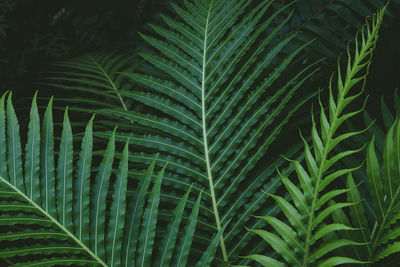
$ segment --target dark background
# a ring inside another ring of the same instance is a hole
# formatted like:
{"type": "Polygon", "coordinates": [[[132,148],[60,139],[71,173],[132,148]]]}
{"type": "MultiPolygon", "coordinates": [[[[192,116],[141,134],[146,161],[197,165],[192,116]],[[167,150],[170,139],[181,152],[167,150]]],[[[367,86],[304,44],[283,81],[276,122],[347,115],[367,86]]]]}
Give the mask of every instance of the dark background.
{"type": "MultiPolygon", "coordinates": [[[[30,98],[38,88],[40,97],[47,98],[52,95],[56,97],[63,97],[66,93],[58,89],[40,85],[39,81],[49,69],[50,64],[61,60],[70,59],[88,53],[112,53],[132,55],[138,50],[145,46],[137,32],[146,30],[146,23],[151,22],[155,24],[159,22],[158,13],[169,13],[170,5],[168,1],[152,0],[81,1],[53,0],[0,0],[0,91],[13,90],[15,107],[19,110],[29,107],[30,98]]],[[[367,92],[370,96],[369,108],[373,114],[375,107],[380,101],[381,96],[390,101],[394,89],[399,87],[400,51],[400,21],[398,1],[393,1],[389,7],[390,15],[385,17],[385,26],[383,27],[368,81],[367,92]]],[[[300,9],[296,6],[289,31],[301,29],[308,39],[316,38],[317,46],[309,51],[309,56],[315,58],[328,57],[322,64],[322,68],[315,80],[321,77],[320,81],[310,85],[315,87],[314,91],[327,85],[327,78],[335,68],[337,56],[345,51],[341,48],[350,39],[336,31],[338,44],[325,40],[323,35],[307,32],[307,24],[317,19],[336,22],[341,27],[340,22],[330,10],[335,1],[329,0],[323,0],[314,8],[311,3],[316,1],[299,0],[299,6],[310,7],[309,15],[306,8],[300,9]],[[319,44],[330,49],[325,51],[319,44]]],[[[353,11],[352,16],[359,21],[364,21],[359,13],[353,11]]],[[[346,27],[349,33],[355,33],[358,29],[346,27]]],[[[374,6],[370,5],[370,11],[376,10],[374,6]]],[[[276,4],[289,2],[282,0],[276,4]]],[[[181,0],[173,1],[179,4],[181,0]]],[[[331,30],[334,34],[336,29],[331,30]]]]}

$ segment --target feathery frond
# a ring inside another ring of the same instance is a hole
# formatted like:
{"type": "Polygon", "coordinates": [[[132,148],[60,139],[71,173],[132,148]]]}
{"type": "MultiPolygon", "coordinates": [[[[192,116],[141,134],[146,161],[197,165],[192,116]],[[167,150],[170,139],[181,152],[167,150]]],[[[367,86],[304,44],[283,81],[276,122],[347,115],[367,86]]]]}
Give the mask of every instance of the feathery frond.
{"type": "MultiPolygon", "coordinates": [[[[322,0],[318,1],[308,0],[299,0],[294,3],[295,9],[289,26],[282,31],[282,36],[286,36],[292,32],[300,31],[300,33],[296,36],[292,46],[294,48],[309,40],[316,39],[309,47],[310,52],[310,56],[314,56],[318,54],[335,60],[339,54],[346,49],[346,43],[353,39],[354,32],[361,29],[364,23],[364,18],[372,15],[377,9],[381,8],[385,5],[386,1],[380,0],[355,0],[351,2],[344,0],[322,0]]],[[[293,1],[286,0],[284,1],[278,1],[274,4],[274,8],[279,9],[284,5],[293,1]]],[[[285,19],[284,15],[281,19],[285,19]]]]}
{"type": "Polygon", "coordinates": [[[357,229],[343,223],[330,222],[328,219],[332,213],[340,211],[346,207],[351,207],[357,204],[351,201],[335,203],[333,199],[352,190],[349,188],[342,188],[327,190],[334,181],[358,168],[354,167],[349,169],[334,169],[335,164],[347,156],[361,151],[363,147],[356,149],[338,152],[334,151],[335,147],[345,140],[362,132],[362,131],[338,133],[339,127],[348,119],[362,112],[364,108],[354,111],[346,111],[347,106],[362,94],[372,55],[378,36],[378,31],[381,25],[385,9],[384,7],[373,17],[372,22],[366,24],[361,33],[361,42],[356,37],[355,44],[355,52],[352,58],[348,50],[347,66],[343,79],[340,65],[338,66],[336,100],[334,96],[332,80],[329,87],[329,110],[327,115],[321,102],[319,131],[313,115],[311,134],[313,147],[311,148],[303,138],[306,168],[296,160],[292,161],[296,171],[299,187],[287,177],[281,175],[282,181],[292,200],[290,202],[280,196],[272,195],[282,210],[287,222],[268,216],[260,217],[272,226],[276,233],[272,233],[261,229],[251,230],[263,238],[277,252],[281,255],[282,259],[276,259],[266,256],[254,254],[248,257],[266,266],[270,264],[283,265],[285,261],[291,266],[309,266],[313,265],[328,266],[334,266],[342,264],[361,263],[363,262],[350,256],[335,255],[336,250],[345,246],[363,245],[367,241],[357,242],[347,238],[333,239],[329,236],[339,231],[353,231],[357,229]],[[360,84],[362,88],[355,92],[354,88],[360,84]]]}
{"type": "MultiPolygon", "coordinates": [[[[230,256],[239,255],[239,251],[231,252],[236,244],[235,239],[245,233],[243,227],[248,220],[239,215],[242,205],[252,206],[252,211],[258,207],[259,198],[254,198],[254,192],[262,186],[263,182],[252,183],[247,175],[265,154],[291,116],[295,113],[301,104],[293,105],[290,101],[297,90],[312,73],[313,64],[306,66],[288,80],[280,81],[280,76],[308,44],[304,44],[285,56],[283,60],[278,57],[291,42],[294,36],[286,38],[275,45],[271,45],[290,17],[281,22],[276,18],[290,7],[286,6],[272,13],[272,1],[266,0],[261,2],[224,0],[208,0],[204,1],[185,1],[184,7],[173,5],[178,20],[163,16],[166,28],[151,25],[153,32],[141,37],[159,53],[140,53],[146,62],[154,66],[133,73],[125,72],[126,76],[137,85],[135,89],[121,88],[118,95],[132,103],[132,108],[139,103],[147,113],[128,108],[106,108],[95,112],[110,119],[104,119],[105,124],[111,124],[118,118],[123,119],[122,128],[125,136],[131,136],[131,142],[138,144],[137,153],[130,155],[135,163],[149,164],[153,153],[160,152],[156,167],[168,163],[165,173],[165,182],[172,189],[164,194],[171,196],[179,196],[193,184],[192,189],[198,192],[205,188],[203,196],[205,204],[199,211],[200,228],[210,224],[215,230],[206,229],[205,233],[219,232],[227,221],[232,220],[232,225],[227,226],[229,237],[221,236],[220,244],[223,261],[228,261],[230,256]],[[233,195],[239,201],[230,201],[233,195]]],[[[203,238],[211,239],[207,233],[203,238]]],[[[105,133],[101,136],[110,136],[105,133]]]]}
{"type": "MultiPolygon", "coordinates": [[[[152,252],[160,256],[162,266],[186,264],[197,223],[201,193],[188,218],[189,222],[183,230],[183,237],[179,232],[190,189],[178,203],[168,228],[168,233],[159,245],[155,245],[161,186],[164,170],[160,171],[150,191],[150,187],[156,160],[152,161],[134,194],[128,193],[128,153],[129,137],[126,141],[119,165],[114,176],[113,171],[116,130],[112,134],[99,166],[94,165],[93,142],[93,116],[87,125],[81,144],[79,159],[75,162],[73,156],[73,136],[67,108],[65,112],[59,150],[54,149],[54,140],[51,98],[44,115],[44,119],[41,124],[35,95],[32,101],[25,153],[22,153],[18,120],[11,101],[12,94],[6,93],[0,99],[0,198],[0,221],[3,231],[0,237],[0,259],[16,266],[78,265],[93,266],[148,266],[153,259],[152,252]],[[97,174],[92,175],[95,169],[97,174]]],[[[199,266],[207,265],[214,256],[222,230],[209,245],[199,262],[199,266]]]]}
{"type": "Polygon", "coordinates": [[[348,200],[357,203],[350,208],[350,216],[348,217],[344,214],[336,214],[338,220],[351,222],[353,226],[360,229],[351,235],[352,239],[358,241],[365,242],[366,245],[357,249],[357,254],[360,259],[371,263],[375,263],[400,251],[400,233],[397,225],[400,219],[400,208],[399,204],[400,196],[400,175],[399,158],[400,126],[398,118],[389,129],[384,142],[384,149],[382,157],[383,161],[380,166],[375,149],[375,138],[373,138],[369,144],[366,157],[366,163],[367,183],[369,191],[369,195],[367,200],[371,201],[375,215],[373,218],[366,216],[366,209],[352,175],[348,176],[347,183],[352,189],[347,195],[348,200]]]}

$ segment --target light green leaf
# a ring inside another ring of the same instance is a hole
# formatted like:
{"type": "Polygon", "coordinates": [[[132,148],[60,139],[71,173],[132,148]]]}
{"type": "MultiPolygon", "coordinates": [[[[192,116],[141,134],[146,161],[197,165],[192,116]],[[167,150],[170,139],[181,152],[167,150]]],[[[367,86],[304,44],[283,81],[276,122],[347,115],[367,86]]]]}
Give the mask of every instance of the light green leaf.
{"type": "Polygon", "coordinates": [[[158,212],[158,208],[160,199],[160,192],[163,175],[166,165],[158,174],[157,178],[150,193],[147,205],[143,215],[142,228],[139,237],[139,244],[137,254],[137,258],[136,262],[137,266],[150,266],[150,262],[152,254],[156,228],[158,212]]]}
{"type": "Polygon", "coordinates": [[[107,253],[108,262],[110,266],[121,266],[121,252],[122,248],[123,232],[125,224],[127,188],[128,176],[128,165],[129,143],[129,138],[125,145],[123,152],[122,158],[120,162],[116,179],[113,188],[112,203],[110,209],[110,215],[107,230],[106,240],[105,244],[107,253]]]}
{"type": "Polygon", "coordinates": [[[202,195],[202,191],[201,191],[197,199],[195,204],[189,217],[188,223],[186,225],[184,230],[184,234],[180,239],[177,246],[177,254],[175,258],[174,256],[173,263],[174,261],[173,266],[186,266],[189,254],[193,240],[193,237],[196,229],[200,203],[202,195]]]}
{"type": "Polygon", "coordinates": [[[157,262],[157,265],[162,266],[169,266],[173,255],[173,253],[178,235],[178,232],[181,221],[186,203],[191,190],[191,186],[184,196],[179,202],[173,213],[174,217],[173,221],[169,224],[167,229],[167,233],[164,238],[160,247],[162,248],[159,258],[159,262],[157,262]]]}
{"type": "Polygon", "coordinates": [[[57,211],[59,215],[59,219],[63,225],[67,228],[71,230],[73,229],[72,215],[73,191],[73,179],[72,175],[73,165],[73,142],[72,131],[68,115],[68,109],[67,107],[64,114],[63,129],[61,139],[60,146],[57,171],[57,211]]]}
{"type": "Polygon", "coordinates": [[[7,103],[6,113],[7,121],[7,135],[8,143],[7,141],[8,161],[8,174],[10,182],[21,190],[25,192],[23,180],[19,178],[23,176],[22,169],[21,143],[20,139],[19,126],[15,111],[12,104],[12,93],[10,92],[8,96],[7,103]]]}
{"type": "Polygon", "coordinates": [[[56,207],[55,198],[56,194],[54,168],[54,141],[52,108],[53,98],[50,98],[49,102],[46,109],[41,129],[41,149],[40,156],[41,154],[40,162],[41,166],[40,169],[41,185],[42,206],[46,212],[49,212],[53,217],[57,217],[56,211],[56,207]]]}
{"type": "Polygon", "coordinates": [[[37,91],[32,99],[32,103],[30,111],[30,119],[28,128],[27,142],[25,148],[25,178],[26,192],[29,197],[38,204],[40,201],[40,142],[40,120],[36,101],[37,95],[37,91]]]}

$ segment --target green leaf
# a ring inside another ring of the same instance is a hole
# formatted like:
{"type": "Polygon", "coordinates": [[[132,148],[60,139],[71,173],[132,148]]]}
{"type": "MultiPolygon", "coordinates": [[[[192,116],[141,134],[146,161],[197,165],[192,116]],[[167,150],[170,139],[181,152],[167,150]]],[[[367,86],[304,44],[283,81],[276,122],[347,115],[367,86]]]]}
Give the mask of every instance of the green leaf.
{"type": "Polygon", "coordinates": [[[229,223],[228,221],[228,223],[224,225],[221,229],[213,238],[206,250],[202,255],[201,259],[197,262],[195,266],[198,267],[203,267],[210,266],[213,260],[219,243],[222,236],[225,230],[229,223]]]}
{"type": "Polygon", "coordinates": [[[169,266],[170,264],[173,253],[178,235],[178,232],[181,221],[186,203],[191,190],[191,186],[184,196],[179,202],[173,213],[174,217],[173,221],[169,224],[167,230],[167,234],[164,238],[161,245],[161,251],[157,265],[162,266],[169,266]]]}
{"type": "Polygon", "coordinates": [[[8,174],[10,182],[15,186],[24,191],[24,186],[23,181],[18,178],[23,176],[22,171],[22,166],[21,145],[18,121],[12,103],[12,93],[10,92],[8,96],[7,103],[6,113],[7,121],[7,137],[8,141],[7,143],[8,159],[7,164],[8,162],[8,174]]]}
{"type": "Polygon", "coordinates": [[[276,267],[282,267],[286,266],[285,264],[274,259],[266,256],[255,254],[251,255],[250,255],[243,257],[249,259],[256,261],[262,265],[262,266],[269,267],[267,266],[276,267]]]}
{"type": "Polygon", "coordinates": [[[358,243],[350,240],[344,239],[340,239],[332,241],[331,241],[325,244],[320,247],[309,257],[310,263],[312,263],[317,260],[318,260],[326,254],[338,248],[345,247],[343,246],[358,245],[362,245],[365,243],[358,243]]]}
{"type": "Polygon", "coordinates": [[[106,149],[103,155],[103,158],[100,164],[94,181],[93,192],[91,196],[90,217],[90,231],[91,247],[97,255],[98,255],[102,258],[105,258],[105,237],[104,239],[105,231],[105,223],[106,201],[110,178],[111,173],[113,164],[115,149],[115,135],[116,127],[112,134],[106,149]]]}
{"type": "Polygon", "coordinates": [[[374,137],[368,146],[367,155],[366,168],[368,179],[367,181],[375,208],[376,208],[380,217],[383,218],[385,215],[383,204],[383,195],[384,197],[383,187],[380,174],[378,161],[376,155],[374,144],[374,137]]]}
{"type": "Polygon", "coordinates": [[[150,193],[148,202],[143,215],[143,219],[141,232],[139,236],[139,242],[137,260],[137,266],[150,266],[150,262],[152,254],[155,235],[156,226],[157,222],[158,209],[160,198],[160,192],[163,175],[166,165],[158,174],[157,178],[150,193]]]}
{"type": "Polygon", "coordinates": [[[57,211],[59,215],[59,219],[62,224],[67,228],[71,230],[73,229],[72,215],[73,191],[73,180],[72,176],[73,164],[73,142],[72,131],[68,115],[68,107],[64,114],[63,130],[61,138],[58,162],[57,173],[57,211]]]}
{"type": "Polygon", "coordinates": [[[351,190],[347,194],[347,198],[349,202],[355,203],[355,205],[350,206],[349,210],[352,221],[354,226],[359,228],[363,239],[356,241],[366,242],[370,242],[371,238],[371,233],[369,229],[367,218],[365,216],[364,208],[363,208],[360,195],[355,184],[351,172],[347,177],[347,187],[351,190]]]}
{"type": "Polygon", "coordinates": [[[400,250],[400,242],[394,242],[386,247],[380,251],[375,255],[374,256],[374,261],[379,261],[379,260],[384,258],[395,253],[399,252],[400,250]]]}
{"type": "MultiPolygon", "coordinates": [[[[199,209],[199,220],[206,223],[198,224],[199,230],[193,241],[197,247],[202,246],[202,240],[211,240],[226,221],[239,222],[228,238],[222,236],[220,248],[223,262],[245,254],[238,251],[246,248],[237,246],[236,240],[247,233],[243,225],[252,220],[250,216],[243,216],[240,210],[239,202],[256,210],[262,206],[255,195],[261,187],[261,178],[254,184],[251,172],[271,149],[284,127],[306,101],[295,101],[294,96],[301,87],[315,72],[317,62],[309,62],[293,73],[292,68],[304,54],[311,41],[294,43],[298,33],[284,34],[293,13],[290,4],[276,7],[273,1],[196,0],[186,1],[172,9],[171,17],[161,16],[165,23],[161,26],[152,26],[152,33],[144,32],[139,35],[154,49],[138,54],[147,63],[128,69],[128,65],[139,60],[133,58],[130,62],[121,55],[88,55],[58,63],[55,77],[46,78],[45,84],[65,90],[84,92],[87,98],[74,99],[75,109],[80,112],[95,112],[102,117],[101,126],[120,125],[120,130],[141,142],[129,159],[135,162],[133,172],[140,173],[149,164],[155,152],[159,152],[159,159],[154,165],[160,169],[167,162],[168,191],[164,193],[169,200],[181,197],[193,183],[200,190],[204,187],[204,208],[199,209]],[[230,201],[234,194],[240,201],[230,201]]],[[[123,252],[124,263],[130,266],[138,264],[129,257],[137,252],[135,242],[131,240],[128,246],[134,253],[123,252]]],[[[168,220],[174,205],[167,205],[168,212],[159,215],[164,223],[168,220]]],[[[101,134],[102,142],[107,142],[107,135],[101,134]]],[[[269,175],[265,181],[271,181],[273,177],[269,175]]],[[[306,96],[313,96],[312,92],[306,96]]]]}
{"type": "Polygon", "coordinates": [[[81,144],[81,149],[79,155],[79,159],[77,165],[76,178],[77,180],[74,184],[74,205],[73,207],[75,231],[76,236],[84,243],[87,245],[89,244],[89,220],[90,208],[89,204],[90,196],[90,177],[92,160],[93,138],[92,127],[94,118],[94,114],[86,126],[84,135],[81,144]]]}
{"type": "Polygon", "coordinates": [[[127,225],[124,230],[123,250],[122,255],[123,262],[127,267],[131,264],[135,265],[135,258],[138,239],[139,228],[143,217],[143,210],[145,201],[145,197],[149,187],[151,180],[151,176],[153,172],[156,160],[156,157],[151,163],[147,169],[137,188],[137,190],[134,195],[134,199],[130,201],[131,205],[128,206],[127,217],[127,225]]]}
{"type": "Polygon", "coordinates": [[[327,267],[340,265],[345,264],[364,264],[369,262],[364,262],[353,259],[348,257],[334,256],[335,257],[331,257],[321,262],[318,266],[323,267],[327,267]]]}
{"type": "Polygon", "coordinates": [[[193,237],[196,229],[200,203],[202,195],[202,191],[201,191],[197,199],[195,204],[189,217],[188,223],[186,225],[184,230],[184,234],[180,239],[177,245],[177,254],[175,258],[174,256],[173,262],[174,262],[173,266],[186,266],[189,254],[193,240],[193,237]]]}
{"type": "Polygon", "coordinates": [[[288,263],[292,264],[296,264],[300,265],[301,264],[295,254],[285,242],[280,238],[276,235],[263,230],[250,230],[255,233],[261,237],[272,246],[274,250],[278,252],[288,263]]]}
{"type": "MultiPolygon", "coordinates": [[[[6,130],[6,117],[5,102],[5,98],[7,93],[4,93],[0,99],[0,162],[7,162],[7,149],[6,130]]],[[[7,164],[0,164],[0,176],[4,178],[9,179],[8,177],[7,168],[7,164]]]]}
{"type": "MultiPolygon", "coordinates": [[[[298,186],[282,175],[280,176],[288,194],[287,200],[280,196],[270,194],[281,208],[287,223],[269,216],[261,217],[273,227],[277,234],[262,230],[251,230],[262,237],[290,266],[309,266],[317,264],[323,266],[337,265],[342,263],[363,263],[350,257],[338,257],[341,248],[347,246],[362,246],[368,244],[365,242],[358,242],[351,239],[353,235],[349,234],[344,238],[338,238],[337,232],[354,232],[359,229],[346,225],[349,221],[342,209],[359,204],[361,200],[336,203],[334,199],[345,193],[352,195],[352,190],[357,190],[353,182],[349,184],[347,189],[335,188],[330,188],[333,181],[360,168],[362,166],[346,169],[338,167],[332,168],[338,162],[355,153],[359,152],[364,148],[353,150],[348,149],[340,150],[336,148],[341,141],[362,133],[363,131],[344,133],[335,138],[337,130],[345,121],[361,112],[364,108],[354,111],[347,111],[346,107],[363,93],[363,87],[355,93],[351,88],[362,81],[365,85],[366,74],[362,74],[361,71],[368,71],[372,53],[376,43],[385,8],[377,12],[371,23],[368,23],[360,33],[362,42],[359,46],[357,37],[353,60],[348,49],[347,68],[343,79],[340,64],[338,64],[337,81],[337,96],[335,101],[331,82],[329,88],[329,120],[325,114],[324,107],[320,100],[319,102],[321,108],[320,125],[315,122],[313,112],[311,118],[312,126],[311,130],[312,150],[303,136],[305,162],[306,160],[307,170],[297,161],[291,161],[295,169],[300,185],[298,186]],[[328,218],[331,214],[334,220],[333,224],[328,218]],[[351,90],[352,94],[347,96],[351,90]]],[[[356,194],[352,197],[356,200],[356,194]]]]}
{"type": "Polygon", "coordinates": [[[274,217],[268,216],[257,216],[257,218],[262,219],[272,226],[279,234],[288,244],[291,247],[296,249],[297,250],[301,251],[303,250],[302,243],[301,245],[299,238],[298,240],[297,234],[290,226],[285,223],[274,217]]]}
{"type": "Polygon", "coordinates": [[[331,224],[325,225],[320,227],[312,238],[311,240],[311,244],[313,244],[318,240],[328,234],[332,232],[341,231],[346,230],[344,231],[353,230],[358,230],[357,228],[353,228],[345,225],[344,224],[340,224],[334,223],[335,224],[331,224]]]}
{"type": "Polygon", "coordinates": [[[129,138],[125,145],[123,152],[122,158],[119,165],[117,176],[113,188],[112,203],[110,209],[111,213],[109,219],[107,232],[105,245],[106,247],[108,262],[110,266],[121,266],[121,254],[122,248],[123,232],[125,224],[126,206],[127,183],[128,181],[128,170],[129,138]]]}
{"type": "Polygon", "coordinates": [[[45,112],[43,122],[41,129],[41,153],[40,162],[41,166],[40,169],[41,185],[42,206],[46,212],[48,212],[54,217],[56,217],[56,205],[54,196],[56,196],[55,180],[54,169],[54,141],[52,108],[53,98],[50,99],[45,112]]]}
{"type": "Polygon", "coordinates": [[[38,204],[40,201],[40,161],[40,121],[37,104],[36,105],[37,91],[33,98],[30,113],[30,119],[28,127],[27,143],[25,147],[25,178],[26,192],[29,197],[38,204]]]}

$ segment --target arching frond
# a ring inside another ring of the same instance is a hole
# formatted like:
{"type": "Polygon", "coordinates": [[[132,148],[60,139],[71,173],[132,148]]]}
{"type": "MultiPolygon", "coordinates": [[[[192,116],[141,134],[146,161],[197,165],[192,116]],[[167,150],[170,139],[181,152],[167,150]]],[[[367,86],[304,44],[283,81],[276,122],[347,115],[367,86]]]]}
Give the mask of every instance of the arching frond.
{"type": "MultiPolygon", "coordinates": [[[[268,176],[253,177],[248,175],[258,165],[266,166],[259,160],[264,156],[286,124],[304,102],[292,103],[292,99],[298,89],[314,72],[314,64],[304,65],[287,80],[281,78],[294,60],[301,55],[308,43],[301,45],[288,54],[283,51],[290,46],[295,36],[290,36],[273,45],[281,30],[286,26],[290,16],[283,20],[277,19],[291,8],[287,5],[276,11],[272,8],[273,1],[196,0],[183,2],[182,6],[173,5],[175,19],[162,15],[165,27],[151,25],[152,31],[141,36],[157,53],[140,53],[150,67],[139,69],[134,72],[125,72],[126,77],[135,84],[134,89],[126,88],[119,90],[119,95],[131,103],[131,108],[106,108],[95,112],[108,118],[102,122],[111,126],[117,119],[122,126],[123,135],[131,137],[131,142],[139,144],[130,158],[139,172],[144,168],[137,163],[149,164],[154,154],[160,152],[156,165],[159,169],[168,162],[165,172],[165,183],[170,189],[163,194],[171,198],[182,195],[193,184],[192,190],[199,192],[204,188],[203,203],[199,211],[200,233],[198,247],[202,249],[201,239],[210,239],[210,233],[220,230],[227,221],[233,221],[227,228],[228,236],[220,236],[220,260],[228,261],[244,254],[239,249],[246,249],[240,241],[239,247],[236,240],[247,233],[242,227],[252,219],[242,215],[242,207],[247,205],[252,213],[261,206],[260,197],[254,193],[265,185],[271,185],[274,190],[280,182],[273,183],[271,167],[268,176]],[[144,109],[134,109],[139,104],[144,109]],[[205,225],[213,227],[211,232],[205,225]]],[[[91,83],[101,78],[90,77],[91,83]]],[[[107,139],[110,134],[98,133],[107,139]]],[[[85,65],[91,72],[93,67],[85,65]]],[[[86,77],[82,82],[87,84],[86,77]]]]}
{"type": "Polygon", "coordinates": [[[258,229],[251,230],[263,238],[282,257],[278,259],[265,255],[254,254],[247,257],[267,266],[271,264],[282,267],[286,262],[291,266],[334,266],[342,264],[364,263],[351,254],[342,255],[335,253],[339,249],[346,246],[357,246],[364,245],[367,241],[358,242],[349,238],[344,237],[339,239],[332,238],[332,234],[340,231],[349,232],[357,230],[348,224],[328,220],[332,213],[339,213],[343,208],[356,206],[356,200],[335,203],[335,198],[351,191],[355,185],[345,188],[331,188],[334,181],[358,168],[356,165],[349,169],[334,168],[336,163],[355,153],[360,152],[363,148],[335,152],[337,145],[362,131],[339,133],[338,129],[345,121],[363,111],[363,108],[356,110],[347,110],[348,105],[360,96],[364,90],[365,82],[372,56],[378,36],[378,31],[381,25],[385,9],[385,7],[374,16],[371,23],[366,25],[361,32],[361,42],[356,37],[355,44],[355,52],[352,58],[349,51],[344,78],[339,64],[335,98],[332,82],[329,87],[329,109],[327,115],[321,102],[319,130],[313,116],[311,133],[312,143],[312,149],[304,139],[304,151],[306,168],[298,161],[292,161],[296,172],[298,181],[294,182],[281,174],[282,181],[291,198],[290,202],[277,195],[271,195],[281,208],[286,219],[285,221],[269,216],[260,217],[274,229],[276,233],[258,229]],[[356,85],[361,85],[361,89],[356,90],[356,85]]]}
{"type": "MultiPolygon", "coordinates": [[[[112,174],[115,156],[115,129],[112,133],[106,149],[102,154],[102,160],[98,162],[93,152],[93,116],[87,125],[81,144],[79,157],[76,163],[73,157],[73,135],[67,108],[65,112],[59,149],[55,149],[54,140],[51,98],[41,124],[35,95],[32,102],[25,152],[21,148],[19,125],[11,100],[12,94],[5,93],[0,99],[0,221],[3,230],[0,236],[0,257],[4,264],[19,266],[81,265],[86,266],[148,266],[153,259],[152,254],[158,254],[161,266],[178,266],[186,264],[197,223],[201,196],[201,192],[188,218],[187,227],[182,227],[180,223],[183,217],[190,189],[186,193],[172,213],[173,217],[168,226],[168,234],[160,242],[155,239],[164,169],[160,171],[151,187],[153,173],[156,160],[153,159],[143,178],[138,179],[139,183],[134,194],[128,193],[128,180],[129,138],[125,140],[125,146],[115,174],[112,174]]],[[[213,238],[198,262],[199,266],[207,266],[214,257],[219,239],[223,232],[223,228],[213,238]]]]}

